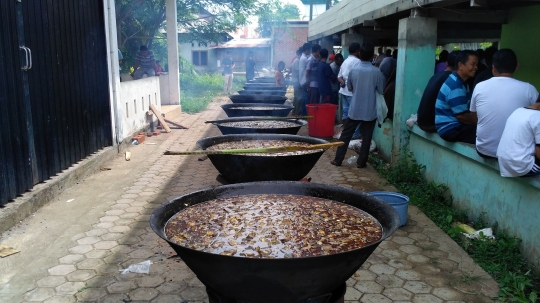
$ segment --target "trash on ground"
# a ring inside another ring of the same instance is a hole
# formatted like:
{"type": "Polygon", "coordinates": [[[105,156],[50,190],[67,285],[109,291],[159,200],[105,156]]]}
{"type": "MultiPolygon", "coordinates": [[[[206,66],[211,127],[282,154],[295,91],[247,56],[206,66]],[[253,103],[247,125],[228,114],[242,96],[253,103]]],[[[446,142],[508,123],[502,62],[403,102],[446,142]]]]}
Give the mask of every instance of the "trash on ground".
{"type": "Polygon", "coordinates": [[[351,156],[347,161],[347,163],[352,165],[352,164],[356,162],[357,158],[357,156],[351,156]]]}
{"type": "MultiPolygon", "coordinates": [[[[361,139],[357,139],[355,140],[351,140],[349,144],[348,148],[355,151],[355,152],[360,153],[360,149],[362,144],[362,140],[361,139]]],[[[371,152],[375,151],[376,147],[376,143],[372,140],[370,145],[369,152],[371,152]]]]}
{"type": "Polygon", "coordinates": [[[471,239],[483,239],[487,238],[493,240],[495,239],[492,228],[485,228],[480,230],[476,230],[472,227],[466,224],[458,222],[456,225],[461,230],[463,235],[468,238],[471,239]]]}
{"type": "Polygon", "coordinates": [[[153,143],[150,142],[145,144],[149,145],[155,145],[158,143],[154,143],[153,143]]]}
{"type": "Polygon", "coordinates": [[[125,153],[125,159],[126,161],[130,161],[131,157],[131,152],[127,151],[125,153]]]}
{"type": "Polygon", "coordinates": [[[0,245],[0,257],[4,258],[10,255],[18,253],[19,251],[11,247],[4,245],[0,245]]]}
{"type": "Polygon", "coordinates": [[[66,201],[66,203],[70,203],[74,201],[76,199],[72,198],[74,199],[70,199],[66,201]]]}
{"type": "Polygon", "coordinates": [[[153,263],[149,260],[148,260],[135,264],[130,265],[128,268],[121,270],[121,274],[126,274],[130,272],[135,273],[139,273],[148,274],[150,269],[150,265],[153,263]]]}
{"type": "Polygon", "coordinates": [[[417,119],[417,114],[411,114],[410,118],[406,121],[406,125],[410,127],[413,127],[415,123],[416,125],[417,119]]]}
{"type": "Polygon", "coordinates": [[[103,171],[107,171],[111,170],[111,168],[105,167],[101,167],[100,170],[103,171]]]}
{"type": "Polygon", "coordinates": [[[341,135],[341,133],[343,129],[343,124],[338,124],[340,125],[335,125],[334,128],[334,133],[333,138],[335,139],[339,139],[341,135]]]}
{"type": "Polygon", "coordinates": [[[139,145],[138,140],[133,140],[132,143],[132,145],[138,145],[138,143],[139,145]]]}

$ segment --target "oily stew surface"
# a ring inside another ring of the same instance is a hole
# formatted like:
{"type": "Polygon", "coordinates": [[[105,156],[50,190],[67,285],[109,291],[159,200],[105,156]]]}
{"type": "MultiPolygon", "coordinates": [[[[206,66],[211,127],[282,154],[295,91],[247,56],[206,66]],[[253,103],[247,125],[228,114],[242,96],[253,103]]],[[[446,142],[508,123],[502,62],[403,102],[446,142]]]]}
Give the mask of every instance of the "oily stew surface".
{"type": "Polygon", "coordinates": [[[256,129],[265,128],[286,128],[297,127],[301,124],[285,121],[279,121],[269,120],[267,121],[248,121],[230,122],[220,123],[220,125],[228,127],[247,128],[258,128],[256,129]]]}
{"type": "Polygon", "coordinates": [[[251,258],[292,258],[327,255],[343,252],[363,247],[379,240],[382,236],[382,227],[375,218],[359,209],[339,202],[314,197],[290,195],[260,194],[230,197],[203,202],[180,211],[166,224],[165,231],[168,239],[182,246],[210,253],[251,258]]]}
{"type": "MultiPolygon", "coordinates": [[[[236,149],[259,148],[281,147],[296,146],[302,146],[307,147],[311,145],[310,143],[289,141],[283,140],[247,140],[243,141],[233,141],[216,144],[208,147],[207,150],[221,150],[236,149]]],[[[321,149],[314,150],[292,151],[283,152],[275,153],[256,153],[242,154],[249,156],[287,156],[307,154],[319,152],[324,151],[321,149]]]]}

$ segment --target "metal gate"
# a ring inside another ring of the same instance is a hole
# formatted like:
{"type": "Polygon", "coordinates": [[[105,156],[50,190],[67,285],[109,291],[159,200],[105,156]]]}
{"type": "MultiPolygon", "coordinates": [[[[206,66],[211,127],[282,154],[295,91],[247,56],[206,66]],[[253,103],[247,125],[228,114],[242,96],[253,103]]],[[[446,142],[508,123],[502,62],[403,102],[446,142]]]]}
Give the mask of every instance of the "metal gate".
{"type": "Polygon", "coordinates": [[[36,184],[46,180],[91,154],[112,143],[111,120],[108,84],[107,59],[103,2],[92,0],[1,0],[0,5],[0,16],[2,23],[0,30],[0,206],[31,188],[36,184]]]}

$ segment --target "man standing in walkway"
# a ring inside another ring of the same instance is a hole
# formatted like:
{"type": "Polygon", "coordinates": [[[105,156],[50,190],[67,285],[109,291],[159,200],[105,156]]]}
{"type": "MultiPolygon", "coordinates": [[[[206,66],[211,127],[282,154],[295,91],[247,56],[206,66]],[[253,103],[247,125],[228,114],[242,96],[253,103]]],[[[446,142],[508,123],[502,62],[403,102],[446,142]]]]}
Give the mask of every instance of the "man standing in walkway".
{"type": "Polygon", "coordinates": [[[245,64],[246,76],[246,80],[249,81],[254,79],[255,66],[256,64],[253,57],[253,51],[249,51],[246,60],[245,64]]]}
{"type": "Polygon", "coordinates": [[[341,87],[338,94],[341,94],[342,100],[342,120],[346,120],[348,116],[349,107],[352,99],[353,93],[348,90],[346,86],[349,73],[353,68],[360,64],[360,60],[358,59],[360,48],[359,43],[351,43],[349,47],[349,55],[343,63],[340,68],[338,76],[338,80],[341,87]]]}
{"type": "Polygon", "coordinates": [[[318,75],[317,70],[320,59],[320,54],[321,46],[317,44],[312,46],[312,53],[311,57],[307,60],[306,74],[306,78],[309,83],[309,104],[319,103],[320,96],[318,90],[318,83],[317,79],[318,75]]]}
{"type": "MultiPolygon", "coordinates": [[[[340,68],[344,61],[343,55],[339,53],[337,54],[336,54],[334,58],[334,62],[331,63],[330,66],[333,72],[336,76],[336,78],[339,74],[340,68]]],[[[332,94],[331,103],[337,105],[339,104],[339,94],[340,84],[337,80],[337,77],[336,81],[332,83],[332,94]]]]}
{"type": "Polygon", "coordinates": [[[431,133],[436,133],[437,131],[435,124],[435,108],[438,95],[442,86],[451,73],[454,71],[455,63],[458,51],[453,51],[447,55],[446,69],[443,72],[437,73],[432,76],[428,82],[424,91],[418,108],[417,115],[418,118],[417,123],[422,130],[431,133]]]}
{"type": "Polygon", "coordinates": [[[357,168],[366,168],[369,155],[369,150],[377,118],[376,93],[382,94],[385,85],[384,81],[384,77],[378,68],[374,67],[371,63],[374,53],[374,46],[370,43],[364,43],[359,51],[361,63],[350,71],[347,83],[347,89],[353,93],[347,120],[345,120],[344,128],[339,140],[344,142],[344,145],[338,147],[335,157],[331,164],[337,166],[341,165],[346,153],[349,143],[352,138],[356,128],[360,125],[360,129],[362,134],[362,144],[357,161],[357,168]]]}
{"type": "Polygon", "coordinates": [[[318,90],[320,95],[320,103],[331,103],[332,99],[332,84],[337,81],[337,77],[332,70],[331,65],[326,62],[328,55],[328,50],[324,49],[320,49],[320,60],[318,64],[317,73],[318,90]]]}
{"type": "Polygon", "coordinates": [[[513,75],[518,66],[517,57],[513,51],[509,49],[501,49],[494,54],[492,62],[493,66],[492,69],[494,77],[488,80],[478,83],[474,90],[471,101],[470,110],[473,114],[477,115],[478,121],[476,143],[476,149],[479,155],[485,158],[496,158],[497,150],[507,119],[516,109],[532,105],[538,100],[539,93],[531,84],[514,79],[513,75]]]}
{"type": "Polygon", "coordinates": [[[456,69],[447,79],[442,86],[437,97],[435,112],[435,124],[438,133],[442,139],[451,142],[463,142],[473,144],[476,142],[476,128],[477,118],[469,110],[471,94],[469,87],[466,81],[474,77],[477,70],[478,58],[474,51],[466,50],[458,52],[456,62],[456,69]]]}
{"type": "Polygon", "coordinates": [[[221,62],[221,63],[223,67],[224,85],[224,93],[229,94],[231,94],[233,81],[233,71],[232,71],[235,66],[235,64],[232,58],[232,54],[231,51],[227,51],[227,56],[221,62]]]}
{"type": "Polygon", "coordinates": [[[134,72],[130,75],[136,80],[141,79],[146,73],[148,77],[156,76],[157,67],[155,63],[155,60],[153,52],[148,50],[147,46],[142,45],[136,55],[136,60],[134,66],[134,72]]]}
{"type": "Polygon", "coordinates": [[[311,44],[305,43],[302,48],[303,50],[302,56],[300,57],[299,64],[299,76],[302,94],[301,115],[307,115],[306,104],[308,103],[309,97],[308,88],[309,90],[309,83],[306,77],[307,62],[310,56],[311,50],[311,44]]]}

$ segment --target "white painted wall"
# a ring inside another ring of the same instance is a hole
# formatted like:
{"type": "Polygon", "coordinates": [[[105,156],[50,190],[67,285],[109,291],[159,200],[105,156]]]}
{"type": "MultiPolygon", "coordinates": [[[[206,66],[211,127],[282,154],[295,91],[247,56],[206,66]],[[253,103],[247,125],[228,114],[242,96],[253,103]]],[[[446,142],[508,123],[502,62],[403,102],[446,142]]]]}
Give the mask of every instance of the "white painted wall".
{"type": "Polygon", "coordinates": [[[138,80],[122,82],[120,84],[120,101],[118,105],[118,115],[121,119],[122,131],[120,141],[130,137],[135,132],[146,126],[151,120],[158,121],[155,115],[149,116],[146,114],[149,109],[150,102],[152,104],[161,112],[161,104],[160,81],[160,77],[149,77],[138,80]]]}

